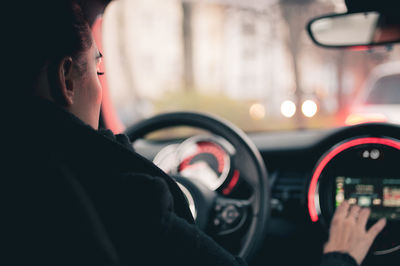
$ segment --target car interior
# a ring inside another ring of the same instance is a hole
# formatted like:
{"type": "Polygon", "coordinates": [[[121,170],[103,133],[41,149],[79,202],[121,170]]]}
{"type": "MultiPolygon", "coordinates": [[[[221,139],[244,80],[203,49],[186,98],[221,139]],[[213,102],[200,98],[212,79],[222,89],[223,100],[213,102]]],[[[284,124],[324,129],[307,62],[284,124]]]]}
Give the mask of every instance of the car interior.
{"type": "MultiPolygon", "coordinates": [[[[99,77],[104,90],[100,125],[118,133],[125,132],[132,142],[136,152],[150,160],[175,179],[185,196],[198,226],[229,251],[246,259],[250,265],[318,265],[334,210],[344,200],[372,209],[368,226],[383,216],[388,224],[375,241],[363,265],[398,265],[400,258],[400,179],[397,162],[400,157],[400,127],[381,110],[349,116],[370,75],[377,66],[399,60],[400,24],[382,9],[348,10],[342,0],[311,1],[283,0],[278,1],[194,0],[117,0],[111,1],[85,0],[84,10],[89,18],[97,45],[104,56],[104,76],[99,77]]],[[[399,90],[392,85],[392,91],[398,96],[399,90]]]]}

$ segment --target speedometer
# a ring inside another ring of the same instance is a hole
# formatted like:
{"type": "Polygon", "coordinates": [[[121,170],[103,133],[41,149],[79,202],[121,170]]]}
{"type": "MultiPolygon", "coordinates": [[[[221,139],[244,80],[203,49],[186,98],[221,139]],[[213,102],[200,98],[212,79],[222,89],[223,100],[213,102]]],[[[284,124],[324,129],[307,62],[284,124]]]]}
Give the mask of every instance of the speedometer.
{"type": "Polygon", "coordinates": [[[177,156],[178,162],[177,173],[182,176],[199,180],[211,190],[216,190],[226,181],[231,169],[231,157],[234,152],[234,148],[227,142],[222,139],[215,137],[196,136],[183,142],[177,151],[177,156]]]}

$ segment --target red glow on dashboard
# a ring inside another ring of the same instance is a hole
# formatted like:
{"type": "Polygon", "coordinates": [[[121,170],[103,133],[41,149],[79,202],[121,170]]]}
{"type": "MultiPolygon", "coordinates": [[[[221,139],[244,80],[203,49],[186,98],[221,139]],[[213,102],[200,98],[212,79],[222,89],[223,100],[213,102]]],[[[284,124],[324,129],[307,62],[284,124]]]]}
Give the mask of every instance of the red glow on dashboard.
{"type": "Polygon", "coordinates": [[[370,46],[362,45],[358,46],[355,46],[347,48],[352,51],[363,51],[370,50],[371,48],[370,46]]]}
{"type": "Polygon", "coordinates": [[[383,122],[387,122],[387,117],[382,114],[376,113],[369,113],[367,114],[351,114],[346,118],[345,123],[347,125],[355,125],[364,123],[368,123],[377,122],[375,123],[383,122]]]}
{"type": "Polygon", "coordinates": [[[308,207],[310,216],[312,221],[314,222],[318,221],[318,215],[315,203],[315,195],[319,178],[322,172],[328,163],[336,156],[343,151],[356,146],[367,144],[376,144],[385,145],[400,150],[400,142],[391,139],[381,138],[368,137],[366,138],[361,138],[348,141],[336,147],[329,152],[320,162],[317,166],[315,170],[309,187],[308,196],[308,207]]]}
{"type": "Polygon", "coordinates": [[[238,182],[240,173],[238,170],[235,170],[234,172],[231,180],[227,186],[227,187],[222,190],[222,193],[225,195],[229,195],[238,182]]]}

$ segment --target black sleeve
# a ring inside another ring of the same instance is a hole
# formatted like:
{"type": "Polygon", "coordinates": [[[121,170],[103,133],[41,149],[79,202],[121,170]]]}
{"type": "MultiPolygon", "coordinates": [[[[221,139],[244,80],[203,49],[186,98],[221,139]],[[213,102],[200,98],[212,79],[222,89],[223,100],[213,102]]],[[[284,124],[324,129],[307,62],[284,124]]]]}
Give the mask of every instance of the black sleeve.
{"type": "Polygon", "coordinates": [[[240,258],[235,257],[223,248],[212,239],[204,233],[196,226],[188,223],[183,219],[178,217],[173,213],[169,213],[168,217],[166,220],[166,229],[163,241],[168,248],[167,256],[169,260],[174,261],[174,265],[219,265],[223,266],[246,265],[246,263],[240,258]]]}
{"type": "Polygon", "coordinates": [[[159,263],[165,262],[169,265],[181,265],[202,266],[206,265],[213,266],[224,266],[247,265],[242,259],[236,258],[203,232],[195,225],[176,215],[174,211],[174,202],[171,194],[165,181],[156,177],[152,178],[153,187],[157,193],[157,198],[159,199],[158,208],[161,230],[157,230],[162,233],[158,239],[159,254],[162,259],[159,263]]]}
{"type": "Polygon", "coordinates": [[[346,253],[334,252],[329,252],[331,253],[324,254],[321,261],[320,266],[358,266],[358,264],[354,259],[353,257],[346,253]]]}
{"type": "Polygon", "coordinates": [[[92,203],[89,199],[82,186],[70,175],[62,171],[38,166],[32,166],[22,170],[16,168],[16,175],[2,181],[0,188],[1,206],[2,217],[0,223],[1,246],[0,265],[19,266],[23,265],[60,266],[85,266],[89,265],[104,266],[118,265],[118,257],[92,203]],[[44,169],[37,170],[40,167],[44,169]]]}
{"type": "Polygon", "coordinates": [[[166,183],[162,178],[136,173],[128,173],[114,177],[112,182],[108,182],[104,184],[102,191],[93,191],[93,186],[90,194],[95,201],[99,212],[117,252],[122,265],[155,265],[194,266],[198,265],[223,266],[247,265],[240,259],[236,258],[220,246],[199,229],[182,218],[177,216],[174,210],[174,200],[166,183]]]}

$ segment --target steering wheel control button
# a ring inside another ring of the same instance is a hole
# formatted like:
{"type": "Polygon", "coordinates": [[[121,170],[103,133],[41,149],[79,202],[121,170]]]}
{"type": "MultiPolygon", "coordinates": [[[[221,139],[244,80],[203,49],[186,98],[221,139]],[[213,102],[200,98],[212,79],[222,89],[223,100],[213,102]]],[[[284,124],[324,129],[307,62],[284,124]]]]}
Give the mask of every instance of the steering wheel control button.
{"type": "Polygon", "coordinates": [[[240,214],[237,208],[233,205],[229,205],[222,211],[221,216],[227,224],[232,224],[237,220],[240,215],[240,214]]]}
{"type": "Polygon", "coordinates": [[[233,232],[237,230],[242,226],[245,221],[247,217],[247,213],[246,212],[248,205],[238,200],[224,199],[219,199],[216,203],[214,207],[215,212],[214,213],[214,220],[212,220],[212,224],[217,231],[219,235],[227,234],[233,232]]]}
{"type": "Polygon", "coordinates": [[[213,222],[214,226],[218,227],[221,223],[220,219],[216,218],[215,218],[213,222]]]}
{"type": "Polygon", "coordinates": [[[215,206],[215,210],[216,212],[220,212],[222,210],[223,206],[219,204],[216,204],[215,206]]]}

